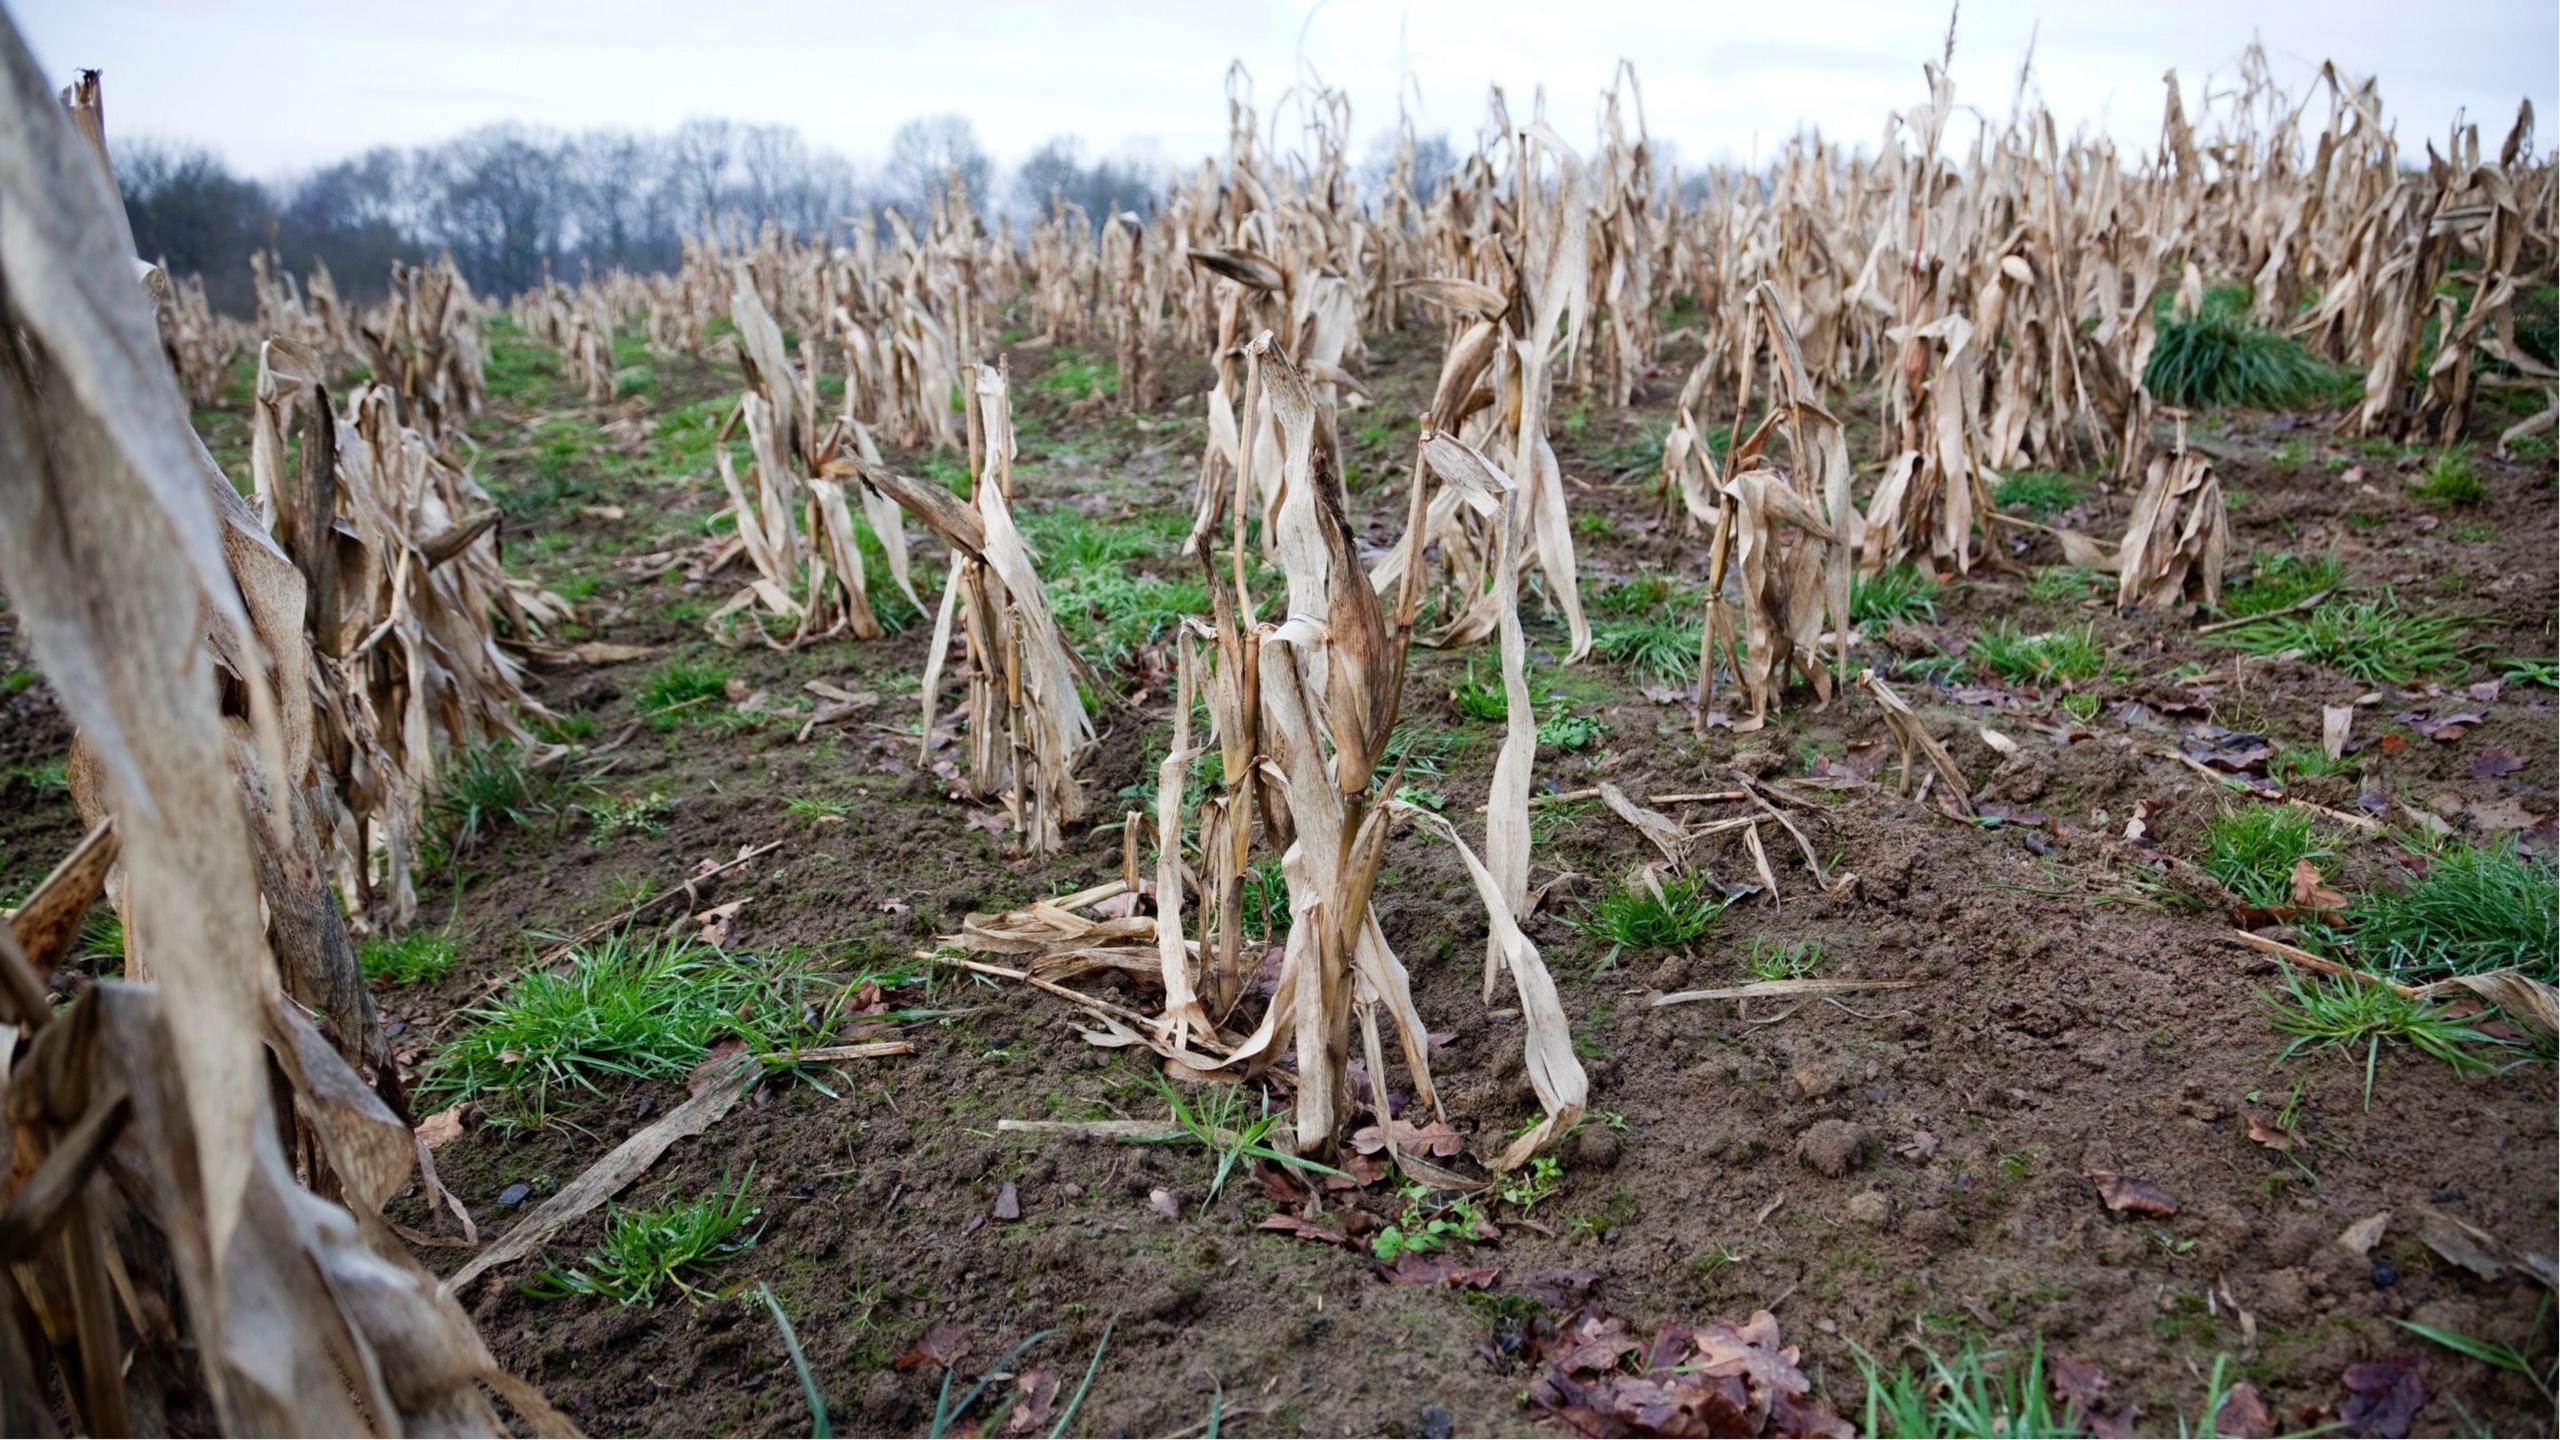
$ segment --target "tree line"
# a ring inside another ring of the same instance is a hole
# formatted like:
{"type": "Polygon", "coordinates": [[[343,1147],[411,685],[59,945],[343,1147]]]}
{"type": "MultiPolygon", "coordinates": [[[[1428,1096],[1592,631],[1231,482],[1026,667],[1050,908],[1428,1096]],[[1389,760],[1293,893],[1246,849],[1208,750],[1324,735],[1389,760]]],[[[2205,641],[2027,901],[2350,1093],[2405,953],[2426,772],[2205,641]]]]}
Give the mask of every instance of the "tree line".
{"type": "Polygon", "coordinates": [[[1168,178],[1142,161],[1087,159],[1074,136],[1054,137],[1003,178],[964,117],[938,116],[909,121],[893,134],[884,165],[868,172],[840,152],[811,145],[793,128],[698,117],[659,135],[607,129],[566,136],[504,122],[421,148],[380,147],[277,184],[244,178],[204,147],[147,138],[116,145],[116,171],[139,251],[179,274],[200,273],[216,308],[243,316],[255,310],[249,257],[266,249],[296,276],[325,264],[343,297],[360,302],[380,297],[392,261],[450,253],[474,290],[501,298],[539,283],[545,271],[573,281],[583,268],[665,271],[679,264],[681,240],[709,218],[754,227],[769,219],[801,234],[844,232],[860,216],[894,208],[920,218],[947,174],[957,174],[980,210],[1045,215],[1054,196],[1081,206],[1096,221],[1115,210],[1151,211],[1168,178]]]}

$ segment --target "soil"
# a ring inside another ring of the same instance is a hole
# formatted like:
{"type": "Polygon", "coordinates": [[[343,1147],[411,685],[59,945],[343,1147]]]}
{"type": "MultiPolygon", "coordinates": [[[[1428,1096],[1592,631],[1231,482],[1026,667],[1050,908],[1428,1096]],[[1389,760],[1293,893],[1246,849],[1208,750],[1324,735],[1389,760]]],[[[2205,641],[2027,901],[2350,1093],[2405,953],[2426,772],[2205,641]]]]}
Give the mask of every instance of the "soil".
{"type": "MultiPolygon", "coordinates": [[[[922,1433],[932,1420],[941,1367],[899,1362],[937,1327],[967,1333],[961,1386],[1024,1336],[1058,1330],[1015,1368],[1075,1382],[1109,1331],[1075,1429],[1100,1434],[1563,1432],[1528,1408],[1523,1325],[1562,1286],[1644,1326],[1774,1315],[1820,1393],[1853,1415],[1865,1392],[1857,1355],[2034,1344],[2095,1363],[2149,1432],[2196,1422],[2218,1360],[2290,1425],[2334,1420],[2349,1364],[2419,1353],[2431,1399],[2417,1428],[2548,1434],[2552,1411],[2525,1379],[2421,1342],[2398,1319],[2543,1349],[2533,1284],[2469,1274],[2420,1242],[2413,1217],[2433,1205],[2524,1251],[2555,1249],[2555,1106],[2547,1047],[2479,1076],[2386,1048],[2369,1092],[2362,1052],[2316,1051],[2286,1061],[2262,997],[2279,979],[2191,863],[2219,787],[2163,752],[2202,723],[2316,747],[2323,705],[2356,705],[2365,773],[2303,792],[2342,810],[2383,794],[2470,836],[2552,845],[2554,693],[2534,685],[2402,691],[2213,644],[2187,617],[2027,599],[2024,569],[1998,565],[1946,585],[1936,616],[1877,638],[1874,653],[1958,650],[1984,624],[2093,624],[2126,672],[2084,722],[2032,687],[1897,685],[1998,809],[1969,824],[1898,788],[1876,708],[1798,691],[1764,732],[1693,731],[1687,698],[1596,658],[1564,671],[1561,621],[1530,615],[1531,661],[1607,733],[1591,751],[1541,750],[1542,791],[1615,783],[1638,797],[1769,777],[1841,885],[1825,894],[1781,840],[1778,896],[1747,895],[1693,946],[1616,955],[1569,920],[1647,855],[1634,831],[1594,805],[1561,806],[1534,858],[1532,888],[1566,872],[1528,928],[1560,985],[1599,1111],[1564,1146],[1560,1189],[1531,1208],[1486,1201],[1495,1238],[1462,1247],[1490,1289],[1392,1283],[1366,1253],[1256,1228],[1280,1204],[1242,1171],[1204,1208],[1214,1160],[1204,1151],[997,1132],[998,1118],[1160,1117],[1152,1067],[1081,1039],[1070,1008],[1033,990],[949,971],[896,997],[956,1012],[900,1028],[911,1057],[847,1063],[821,1087],[780,1079],[654,1165],[622,1198],[640,1204],[745,1178],[760,1208],[754,1247],[696,1278],[711,1298],[630,1308],[525,1294],[535,1262],[504,1268],[462,1297],[500,1357],[593,1433],[801,1434],[804,1399],[756,1287],[780,1300],[843,1433],[922,1433]],[[1916,983],[1791,1003],[1649,1005],[1655,993],[1741,982],[1753,948],[1818,942],[1823,977],[1916,983]],[[2089,1172],[2130,1174],[2175,1198],[2174,1215],[2110,1212],[2089,1172]],[[2246,1113],[2299,1096],[2298,1161],[2252,1140],[2246,1113]],[[2486,719],[2451,741],[2392,717],[2468,709],[2486,719]],[[2336,1237],[2383,1210],[2399,1217],[2364,1257],[2336,1237]],[[2492,749],[2523,759],[2510,775],[2472,773],[2492,749]]],[[[607,794],[666,798],[665,831],[592,842],[582,817],[496,832],[419,888],[464,955],[445,981],[380,995],[411,1063],[554,937],[610,919],[636,891],[779,841],[704,892],[703,904],[745,899],[727,946],[741,966],[799,955],[847,977],[908,967],[966,916],[1065,893],[1118,874],[1122,804],[1170,735],[1162,656],[1124,666],[1087,779],[1097,818],[1057,858],[1015,858],[992,806],[957,800],[914,736],[927,623],[875,640],[719,649],[681,606],[716,607],[739,581],[619,565],[701,525],[718,506],[704,475],[651,474],[644,426],[605,427],[585,512],[510,522],[509,553],[548,581],[594,574],[587,636],[661,647],[647,660],[537,673],[542,701],[601,721],[591,753],[636,723],[635,689],[668,656],[709,653],[776,705],[815,679],[878,697],[858,718],[795,739],[799,718],[686,718],[570,761],[607,794]],[[795,820],[791,797],[844,802],[841,821],[795,820]]],[[[2234,500],[2234,549],[2336,550],[2354,585],[2465,619],[2479,685],[2505,656],[2554,652],[2553,467],[2479,459],[2493,498],[2478,510],[2433,511],[2406,496],[2415,460],[2366,454],[2317,416],[2245,414],[2194,421],[2234,500]]],[[[1482,909],[1446,846],[1414,831],[1394,838],[1376,907],[1436,1037],[1448,1119],[1476,1151],[1533,1115],[1516,1012],[1481,999],[1482,909]]],[[[1024,420],[1021,503],[1124,519],[1183,507],[1201,438],[1199,370],[1176,366],[1154,413],[1110,416],[1040,389],[1052,351],[1010,352],[1024,420]]],[[[1696,579],[1703,537],[1667,522],[1628,442],[1663,428],[1688,357],[1671,355],[1629,412],[1570,409],[1558,436],[1589,593],[1644,572],[1696,579]]],[[[679,1084],[618,1084],[517,1129],[475,1115],[435,1159],[488,1238],[685,1095],[679,1084]]],[[[1369,406],[1342,419],[1356,506],[1379,542],[1401,528],[1410,421],[1433,381],[1437,341],[1411,333],[1372,341],[1369,406]]],[[[1417,651],[1404,714],[1461,736],[1435,788],[1471,834],[1500,733],[1448,703],[1468,657],[1417,651]]],[[[13,775],[0,795],[0,890],[30,885],[77,834],[65,795],[13,775]]],[[[15,768],[59,753],[68,731],[42,685],[0,699],[0,759],[15,768]]],[[[522,492],[537,395],[483,417],[484,479],[503,497],[522,492]]],[[[736,384],[733,369],[659,367],[660,394],[617,407],[630,420],[736,384]]],[[[2387,883],[2389,843],[2345,835],[2342,887],[2387,883]]],[[[2068,523],[2113,537],[2131,497],[2094,486],[2068,523]]],[[[1385,1181],[1325,1202],[1385,1224],[1407,1204],[1385,1181]]],[[[546,1253],[568,1261],[602,1235],[601,1211],[560,1232],[546,1253]]],[[[1025,1390],[1002,1380],[972,1421],[1004,1430],[1025,1390]]],[[[1722,879],[1752,874],[1738,847],[1711,857],[1722,879]]],[[[1852,425],[1862,463],[1876,450],[1872,409],[1852,425]]],[[[421,1253],[447,1273],[472,1252],[444,1244],[421,1253]]],[[[2056,564],[2042,540],[1998,559],[2056,564]]]]}

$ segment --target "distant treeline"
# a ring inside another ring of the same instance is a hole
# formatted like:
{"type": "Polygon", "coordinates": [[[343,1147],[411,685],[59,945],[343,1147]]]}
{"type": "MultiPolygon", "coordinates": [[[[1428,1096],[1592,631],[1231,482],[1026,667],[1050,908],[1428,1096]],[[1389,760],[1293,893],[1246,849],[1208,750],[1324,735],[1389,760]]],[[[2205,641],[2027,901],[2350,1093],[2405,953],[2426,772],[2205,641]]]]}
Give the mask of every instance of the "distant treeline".
{"type": "MultiPolygon", "coordinates": [[[[324,263],[343,297],[364,303],[381,296],[391,262],[449,252],[475,291],[502,298],[540,282],[544,269],[573,282],[583,266],[662,272],[679,264],[681,237],[697,231],[705,215],[816,233],[891,207],[920,218],[946,174],[957,172],[983,214],[1010,213],[1021,221],[1047,212],[1053,194],[1079,206],[1096,222],[1115,210],[1150,213],[1172,176],[1143,161],[1086,160],[1076,137],[1056,136],[1004,177],[960,116],[910,120],[893,134],[884,165],[867,171],[839,152],[812,146],[793,128],[695,118],[662,135],[606,130],[564,136],[509,123],[415,149],[379,148],[279,184],[247,180],[203,148],[146,139],[116,146],[116,169],[140,253],[180,274],[201,273],[214,307],[241,316],[255,310],[249,256],[272,249],[295,276],[324,263]]],[[[1417,188],[1427,195],[1454,161],[1445,137],[1419,144],[1417,188]]],[[[1382,137],[1362,178],[1383,179],[1394,155],[1382,137]]]]}

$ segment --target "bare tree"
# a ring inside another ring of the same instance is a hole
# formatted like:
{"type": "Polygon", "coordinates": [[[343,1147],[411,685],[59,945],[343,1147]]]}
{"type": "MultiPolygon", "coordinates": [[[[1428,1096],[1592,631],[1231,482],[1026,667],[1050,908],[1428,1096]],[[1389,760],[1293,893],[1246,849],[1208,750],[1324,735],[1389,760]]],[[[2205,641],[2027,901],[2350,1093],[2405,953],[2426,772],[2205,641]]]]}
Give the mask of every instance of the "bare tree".
{"type": "Polygon", "coordinates": [[[920,217],[930,210],[931,200],[955,172],[972,201],[983,204],[989,199],[993,164],[978,142],[972,124],[963,116],[948,114],[910,120],[901,125],[891,138],[887,172],[890,199],[920,217]]]}

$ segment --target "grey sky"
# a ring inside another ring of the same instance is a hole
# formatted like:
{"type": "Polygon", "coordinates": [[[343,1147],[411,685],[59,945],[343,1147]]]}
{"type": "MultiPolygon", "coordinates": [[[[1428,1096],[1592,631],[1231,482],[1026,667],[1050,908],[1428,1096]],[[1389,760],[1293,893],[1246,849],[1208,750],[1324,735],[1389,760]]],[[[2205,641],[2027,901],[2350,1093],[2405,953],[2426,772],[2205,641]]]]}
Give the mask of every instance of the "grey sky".
{"type": "MultiPolygon", "coordinates": [[[[1802,123],[1872,147],[1888,112],[1923,99],[1919,64],[1939,51],[1944,7],[1846,0],[1735,4],[1722,0],[1419,0],[1405,6],[1277,0],[879,4],[874,0],[621,0],[613,5],[477,0],[399,6],[351,0],[25,0],[9,9],[49,74],[103,68],[111,133],[195,138],[260,177],[290,173],[376,145],[430,142],[489,121],[662,130],[696,113],[795,125],[812,141],[873,162],[900,120],[950,110],[970,116],[988,148],[1008,164],[1060,131],[1083,136],[1095,154],[1135,151],[1186,164],[1225,147],[1225,66],[1242,58],[1266,115],[1306,64],[1352,99],[1355,157],[1395,119],[1400,74],[1413,74],[1421,129],[1471,135],[1495,81],[1524,119],[1541,81],[1557,128],[1576,142],[1592,132],[1596,96],[1622,55],[1636,60],[1651,128],[1689,162],[1760,155],[1802,123]]],[[[2354,73],[2376,73],[2407,153],[2466,110],[2492,145],[2529,97],[2551,149],[2560,13],[2551,0],[2491,0],[2429,5],[2406,0],[2155,0],[2114,4],[1966,0],[1953,71],[1960,103],[2005,113],[2016,66],[2036,26],[2037,85],[2064,124],[2102,126],[2137,146],[2156,136],[2164,71],[2176,67],[2192,104],[2205,77],[2225,78],[2255,31],[2287,86],[2302,86],[2326,56],[2354,73]]]]}

